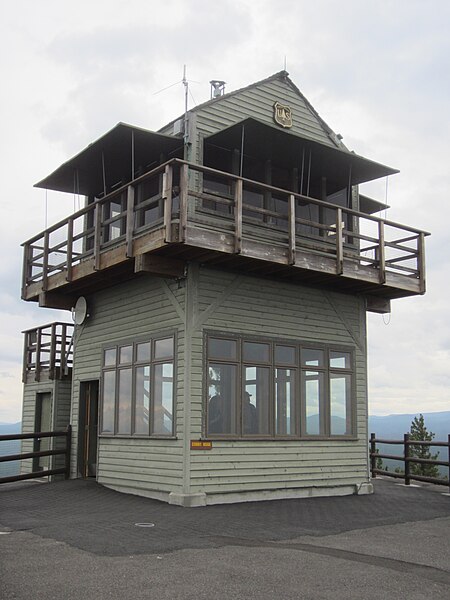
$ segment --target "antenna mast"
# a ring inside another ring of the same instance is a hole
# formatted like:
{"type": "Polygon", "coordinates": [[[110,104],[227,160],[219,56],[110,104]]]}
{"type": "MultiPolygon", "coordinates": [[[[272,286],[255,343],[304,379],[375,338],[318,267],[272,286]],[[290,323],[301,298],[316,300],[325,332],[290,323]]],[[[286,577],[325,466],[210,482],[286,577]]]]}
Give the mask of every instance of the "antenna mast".
{"type": "Polygon", "coordinates": [[[186,77],[186,65],[184,65],[182,82],[184,87],[185,93],[185,102],[184,125],[184,144],[187,145],[188,141],[188,101],[189,85],[188,81],[186,77]]]}

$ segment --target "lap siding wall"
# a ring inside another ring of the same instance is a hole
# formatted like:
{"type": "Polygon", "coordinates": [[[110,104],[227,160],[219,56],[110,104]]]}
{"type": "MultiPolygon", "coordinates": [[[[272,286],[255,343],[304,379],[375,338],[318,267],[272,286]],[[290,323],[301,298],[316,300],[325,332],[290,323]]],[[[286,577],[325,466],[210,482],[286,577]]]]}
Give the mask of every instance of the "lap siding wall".
{"type": "Polygon", "coordinates": [[[100,379],[101,375],[102,350],[105,344],[113,344],[168,332],[175,332],[178,340],[175,398],[177,439],[126,438],[100,437],[98,441],[98,453],[97,476],[99,483],[109,486],[125,488],[134,493],[149,491],[168,492],[182,488],[182,428],[183,424],[182,403],[176,401],[182,390],[184,367],[184,325],[181,315],[184,304],[184,287],[175,283],[147,276],[143,276],[97,293],[88,299],[90,316],[83,325],[77,327],[75,342],[72,413],[73,435],[72,468],[73,477],[77,474],[78,408],[81,381],[100,379]]]}
{"type": "Polygon", "coordinates": [[[356,440],[308,441],[213,441],[213,450],[191,452],[191,492],[219,493],[311,487],[357,485],[368,481],[367,436],[367,402],[366,379],[367,375],[365,342],[366,326],[364,301],[360,298],[296,285],[243,276],[213,270],[201,269],[199,285],[199,326],[192,341],[193,352],[191,437],[196,440],[201,436],[204,397],[203,364],[203,348],[204,332],[208,330],[255,335],[268,338],[328,343],[352,346],[355,352],[356,386],[356,440]],[[202,314],[209,309],[208,317],[202,321],[202,314]],[[215,301],[216,305],[212,313],[210,307],[215,301]]]}

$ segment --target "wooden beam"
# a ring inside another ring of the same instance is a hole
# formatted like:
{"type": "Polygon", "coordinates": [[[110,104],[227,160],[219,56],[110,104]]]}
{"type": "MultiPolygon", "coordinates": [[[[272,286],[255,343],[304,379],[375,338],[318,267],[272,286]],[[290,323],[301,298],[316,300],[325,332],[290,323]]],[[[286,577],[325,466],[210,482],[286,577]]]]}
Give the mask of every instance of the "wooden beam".
{"type": "Polygon", "coordinates": [[[160,256],[148,253],[135,256],[135,273],[146,272],[158,276],[176,278],[180,278],[185,276],[186,263],[184,261],[160,256]]]}
{"type": "Polygon", "coordinates": [[[366,307],[367,311],[380,314],[389,314],[391,311],[391,305],[390,300],[382,297],[372,296],[368,295],[370,296],[366,296],[366,307]]]}
{"type": "Polygon", "coordinates": [[[71,310],[74,305],[76,301],[76,297],[71,295],[59,294],[56,292],[41,292],[39,295],[39,307],[50,308],[65,310],[71,310]]]}

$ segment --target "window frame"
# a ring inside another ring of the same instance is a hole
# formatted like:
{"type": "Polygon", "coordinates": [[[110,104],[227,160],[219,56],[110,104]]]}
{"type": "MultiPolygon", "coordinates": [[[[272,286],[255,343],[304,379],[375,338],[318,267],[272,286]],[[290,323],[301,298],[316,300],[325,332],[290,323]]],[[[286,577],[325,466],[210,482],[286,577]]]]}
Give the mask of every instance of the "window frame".
{"type": "Polygon", "coordinates": [[[101,371],[99,391],[99,437],[105,438],[140,439],[176,439],[176,406],[177,384],[177,332],[172,330],[167,332],[160,332],[151,335],[129,338],[112,343],[103,344],[101,348],[101,371]],[[172,395],[172,434],[153,433],[154,410],[155,366],[171,362],[173,366],[172,395]],[[148,433],[135,433],[136,425],[135,421],[136,411],[136,370],[149,365],[150,371],[150,388],[149,411],[150,415],[148,429],[148,433]],[[125,369],[131,369],[132,373],[131,394],[131,405],[130,416],[131,422],[130,433],[118,433],[118,413],[119,409],[118,394],[119,372],[125,369]],[[115,373],[114,408],[114,427],[112,432],[103,431],[104,383],[104,375],[107,371],[115,373]],[[155,358],[155,345],[158,340],[173,338],[173,358],[155,358]],[[148,342],[151,344],[150,353],[150,360],[137,361],[137,345],[148,342]],[[132,345],[132,362],[119,365],[119,348],[132,345]],[[114,366],[104,366],[104,357],[106,350],[116,350],[116,362],[114,366]]]}
{"type": "Polygon", "coordinates": [[[310,440],[341,441],[358,439],[356,425],[357,400],[356,395],[356,347],[350,345],[267,337],[209,330],[204,332],[203,355],[203,400],[202,438],[206,439],[230,441],[256,441],[260,440],[283,441],[306,441],[310,440]],[[208,433],[209,363],[216,364],[236,364],[236,419],[234,433],[208,433]],[[243,397],[245,389],[245,366],[269,367],[269,434],[243,434],[243,397]],[[294,383],[294,429],[292,434],[276,434],[276,369],[280,369],[293,371],[294,383]],[[350,433],[337,434],[331,432],[331,411],[330,382],[332,374],[348,375],[350,380],[349,400],[346,405],[346,423],[350,429],[350,433]],[[305,371],[317,371],[324,374],[324,390],[323,397],[319,399],[320,407],[319,417],[321,426],[317,434],[307,434],[306,429],[306,399],[304,393],[304,375],[305,371]],[[236,359],[209,358],[209,338],[231,340],[236,341],[237,349],[236,359]],[[269,362],[244,360],[244,342],[252,342],[269,344],[269,362]],[[304,366],[301,361],[301,352],[304,348],[324,351],[324,366],[304,366]],[[295,364],[275,360],[276,346],[287,346],[295,349],[295,364]],[[330,367],[330,352],[344,352],[350,354],[349,366],[345,368],[330,367]]]}

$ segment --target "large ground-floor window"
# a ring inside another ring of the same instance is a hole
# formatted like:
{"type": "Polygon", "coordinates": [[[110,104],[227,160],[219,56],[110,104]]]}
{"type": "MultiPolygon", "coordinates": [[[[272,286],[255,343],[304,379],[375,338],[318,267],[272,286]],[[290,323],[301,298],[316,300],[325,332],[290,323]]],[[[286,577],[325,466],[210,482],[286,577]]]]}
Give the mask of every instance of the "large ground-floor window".
{"type": "Polygon", "coordinates": [[[241,336],[210,334],[206,336],[207,383],[206,388],[206,436],[230,438],[262,437],[305,438],[315,437],[330,438],[354,435],[354,360],[352,348],[321,344],[248,339],[241,336]]]}
{"type": "Polygon", "coordinates": [[[102,409],[101,434],[116,435],[172,436],[174,431],[173,405],[174,387],[174,336],[143,340],[108,347],[103,350],[102,387],[102,409]]]}

